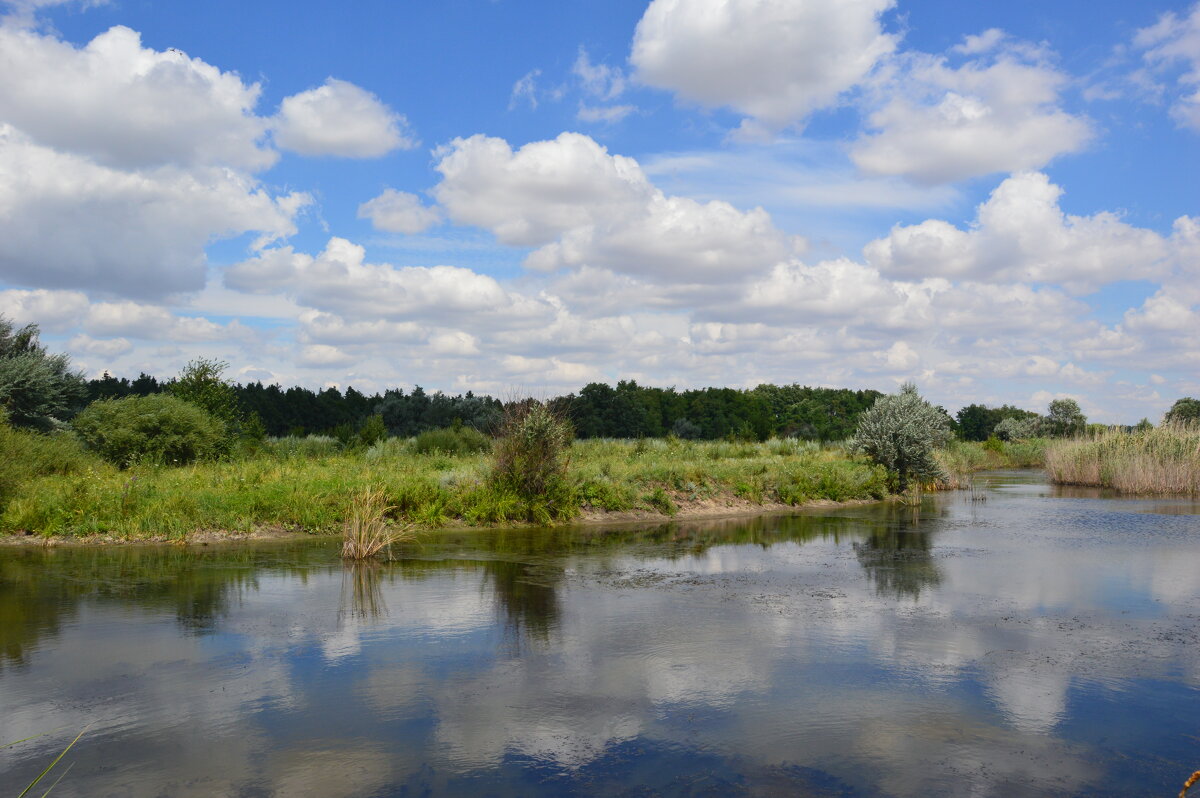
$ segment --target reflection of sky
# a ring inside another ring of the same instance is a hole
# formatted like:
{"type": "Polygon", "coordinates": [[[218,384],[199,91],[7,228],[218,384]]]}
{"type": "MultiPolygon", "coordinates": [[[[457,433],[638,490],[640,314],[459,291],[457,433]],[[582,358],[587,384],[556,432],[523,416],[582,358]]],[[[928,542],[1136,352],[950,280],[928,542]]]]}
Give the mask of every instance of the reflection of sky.
{"type": "MultiPolygon", "coordinates": [[[[811,520],[840,534],[756,545],[716,545],[700,552],[650,544],[528,557],[537,569],[516,572],[490,567],[486,559],[378,568],[373,612],[358,611],[340,567],[315,567],[303,575],[267,569],[200,634],[189,633],[163,608],[85,598],[57,633],[40,640],[22,666],[0,671],[0,741],[91,724],[56,795],[393,794],[403,783],[446,792],[490,785],[502,794],[601,789],[620,774],[638,773],[665,793],[680,792],[699,769],[735,784],[821,787],[853,794],[990,796],[1171,791],[1195,766],[1188,740],[1200,715],[1200,576],[1194,568],[1200,517],[1105,499],[1057,498],[1028,491],[994,491],[986,504],[943,496],[916,529],[872,510],[842,511],[841,521],[811,520]]],[[[32,774],[57,753],[55,736],[0,752],[0,768],[32,774]]]]}

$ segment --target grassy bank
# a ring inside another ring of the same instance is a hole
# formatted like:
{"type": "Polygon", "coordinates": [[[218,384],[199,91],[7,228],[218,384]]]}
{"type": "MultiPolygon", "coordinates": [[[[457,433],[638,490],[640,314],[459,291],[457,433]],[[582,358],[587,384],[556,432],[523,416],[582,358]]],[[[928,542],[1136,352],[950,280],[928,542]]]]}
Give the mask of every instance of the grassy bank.
{"type": "Polygon", "coordinates": [[[935,455],[946,476],[946,482],[935,487],[943,489],[952,489],[964,487],[969,483],[971,474],[984,470],[1012,468],[1038,468],[1044,465],[1049,440],[1043,439],[1033,439],[1007,442],[993,439],[985,442],[952,441],[935,455]]]}
{"type": "MultiPolygon", "coordinates": [[[[419,453],[413,442],[392,438],[365,450],[339,451],[328,442],[284,440],[238,458],[179,467],[146,465],[120,470],[84,452],[72,450],[70,458],[54,455],[61,468],[44,465],[12,475],[0,500],[0,532],[72,536],[108,535],[123,538],[183,538],[198,531],[282,528],[316,533],[339,531],[352,512],[353,497],[375,489],[382,491],[393,519],[423,527],[566,521],[584,514],[639,513],[669,515],[706,508],[804,504],[816,500],[883,499],[888,486],[886,471],[838,448],[788,441],[760,443],[695,442],[657,439],[638,441],[579,440],[569,447],[568,491],[550,500],[526,500],[489,479],[491,458],[485,453],[419,453]]],[[[71,448],[70,440],[43,438],[45,447],[71,448]]]]}
{"type": "Polygon", "coordinates": [[[1058,441],[1050,445],[1046,454],[1046,469],[1052,481],[1062,484],[1106,487],[1133,494],[1200,494],[1200,425],[1167,425],[1149,430],[1130,432],[1110,430],[1088,438],[1058,441]]]}

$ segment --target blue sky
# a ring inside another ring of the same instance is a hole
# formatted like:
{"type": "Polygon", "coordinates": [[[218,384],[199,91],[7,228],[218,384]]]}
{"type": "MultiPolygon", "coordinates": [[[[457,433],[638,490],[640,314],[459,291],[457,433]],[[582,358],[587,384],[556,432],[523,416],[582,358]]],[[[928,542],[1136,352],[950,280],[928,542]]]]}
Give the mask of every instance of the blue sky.
{"type": "Polygon", "coordinates": [[[192,356],[224,358],[234,379],[381,389],[390,386],[545,395],[624,378],[677,387],[792,382],[889,390],[908,378],[944,406],[1008,402],[1040,411],[1052,397],[1074,396],[1097,421],[1156,419],[1176,397],[1200,394],[1200,157],[1200,4],[1184,2],[894,2],[890,0],[709,0],[387,3],[172,3],[126,0],[0,0],[0,314],[41,325],[45,339],[90,373],[173,375],[192,356]]]}

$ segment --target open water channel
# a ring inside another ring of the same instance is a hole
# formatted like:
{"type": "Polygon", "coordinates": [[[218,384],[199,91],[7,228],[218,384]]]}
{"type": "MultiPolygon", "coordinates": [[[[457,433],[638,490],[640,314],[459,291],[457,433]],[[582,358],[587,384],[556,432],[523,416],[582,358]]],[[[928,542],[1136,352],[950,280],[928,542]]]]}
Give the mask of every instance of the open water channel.
{"type": "Polygon", "coordinates": [[[827,796],[967,796],[1174,795],[1200,763],[1200,503],[1184,499],[1129,499],[1051,488],[1033,473],[1003,472],[977,476],[977,490],[929,497],[918,514],[897,504],[838,507],[783,517],[617,529],[508,530],[436,536],[383,565],[343,566],[333,540],[249,546],[64,548],[0,547],[0,744],[48,731],[43,737],[0,749],[0,796],[18,793],[82,728],[87,731],[63,761],[74,763],[52,796],[750,795],[827,796]]]}

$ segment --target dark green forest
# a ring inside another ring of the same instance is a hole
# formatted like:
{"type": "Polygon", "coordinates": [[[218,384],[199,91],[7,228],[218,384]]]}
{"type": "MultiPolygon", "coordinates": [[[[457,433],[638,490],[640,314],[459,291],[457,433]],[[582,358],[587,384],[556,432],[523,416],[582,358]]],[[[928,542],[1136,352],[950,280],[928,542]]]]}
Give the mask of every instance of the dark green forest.
{"type": "MultiPolygon", "coordinates": [[[[577,436],[621,438],[655,437],[670,434],[687,439],[716,439],[732,437],[761,441],[773,436],[825,441],[844,440],[852,435],[859,415],[882,395],[879,391],[764,385],[751,389],[711,388],[683,390],[641,386],[633,381],[620,381],[615,387],[601,383],[587,384],[581,391],[549,400],[552,407],[570,420],[577,436]]],[[[379,415],[391,436],[412,436],[428,430],[460,424],[491,432],[501,420],[504,404],[490,396],[430,394],[418,386],[409,392],[394,388],[372,396],[351,388],[312,389],[255,383],[233,385],[242,413],[260,420],[265,434],[273,436],[323,434],[350,439],[371,416],[379,415]]],[[[170,383],[145,374],[133,380],[106,375],[88,382],[88,400],[146,395],[164,391],[170,383]]]]}

